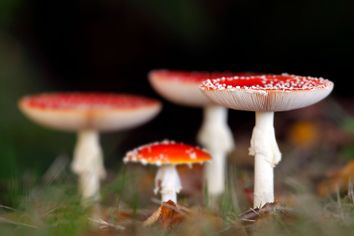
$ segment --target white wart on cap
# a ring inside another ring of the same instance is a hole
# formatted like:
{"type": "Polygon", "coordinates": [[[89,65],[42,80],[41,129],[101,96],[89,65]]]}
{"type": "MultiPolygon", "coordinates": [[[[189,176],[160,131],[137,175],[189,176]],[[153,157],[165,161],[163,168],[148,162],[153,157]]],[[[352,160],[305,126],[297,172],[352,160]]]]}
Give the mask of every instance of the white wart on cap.
{"type": "Polygon", "coordinates": [[[203,82],[201,89],[212,101],[230,108],[240,110],[264,112],[270,112],[291,110],[308,106],[318,102],[328,96],[333,89],[333,82],[326,79],[320,78],[284,74],[283,74],[281,75],[268,75],[245,77],[239,76],[216,79],[211,79],[203,82]]]}

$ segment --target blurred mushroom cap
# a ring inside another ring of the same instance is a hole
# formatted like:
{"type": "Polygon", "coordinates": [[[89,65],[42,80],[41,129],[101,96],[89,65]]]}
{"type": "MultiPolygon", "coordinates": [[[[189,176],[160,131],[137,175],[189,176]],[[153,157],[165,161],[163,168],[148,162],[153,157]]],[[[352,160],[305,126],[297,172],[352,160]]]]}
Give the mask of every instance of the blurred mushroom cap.
{"type": "Polygon", "coordinates": [[[76,131],[84,129],[92,129],[102,131],[110,131],[126,129],[134,127],[144,123],[153,118],[161,110],[161,106],[160,102],[156,100],[134,95],[107,93],[82,93],[75,92],[71,93],[47,93],[31,96],[22,97],[19,102],[19,108],[29,118],[39,124],[51,128],[69,131],[76,131]]]}
{"type": "Polygon", "coordinates": [[[154,70],[149,73],[149,79],[151,84],[156,91],[162,96],[171,102],[181,105],[198,107],[202,107],[212,103],[200,90],[199,87],[204,80],[224,77],[227,76],[244,76],[254,74],[252,73],[242,73],[220,72],[205,72],[183,71],[161,70],[154,70]]]}

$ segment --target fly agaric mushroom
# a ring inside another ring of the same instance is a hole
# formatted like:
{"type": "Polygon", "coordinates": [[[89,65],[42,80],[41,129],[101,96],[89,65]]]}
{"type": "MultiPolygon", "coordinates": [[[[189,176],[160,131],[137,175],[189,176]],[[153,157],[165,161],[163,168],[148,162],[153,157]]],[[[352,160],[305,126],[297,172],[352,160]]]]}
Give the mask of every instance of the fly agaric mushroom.
{"type": "Polygon", "coordinates": [[[277,145],[273,123],[274,117],[274,112],[292,110],[308,106],[318,102],[330,94],[333,88],[333,84],[331,81],[321,78],[308,77],[284,74],[280,75],[271,75],[223,78],[204,81],[201,88],[206,95],[213,101],[226,107],[238,110],[256,111],[256,123],[252,133],[251,144],[249,150],[249,154],[255,157],[255,174],[254,197],[254,207],[261,207],[267,203],[274,202],[274,172],[273,168],[278,164],[281,159],[281,154],[277,145]]]}
{"type": "Polygon", "coordinates": [[[204,108],[204,116],[203,123],[197,137],[199,143],[208,149],[212,155],[212,160],[207,164],[206,175],[208,195],[211,197],[216,197],[223,193],[225,188],[225,172],[226,156],[234,147],[234,142],[231,131],[227,124],[227,109],[212,102],[198,89],[202,81],[207,79],[218,78],[226,76],[247,75],[251,73],[243,73],[217,72],[213,73],[201,72],[171,71],[165,70],[154,70],[149,73],[149,78],[150,82],[157,92],[170,101],[177,104],[204,108]]]}
{"type": "Polygon", "coordinates": [[[79,188],[84,201],[89,200],[97,200],[99,196],[100,179],[103,179],[106,175],[101,147],[99,143],[99,131],[111,131],[132,128],[144,123],[153,118],[161,110],[161,104],[156,100],[146,98],[139,96],[120,94],[90,93],[77,93],[50,93],[24,97],[19,102],[20,110],[28,117],[34,121],[46,127],[67,131],[73,131],[78,132],[78,140],[74,152],[74,159],[71,165],[72,171],[79,175],[79,188]]]}
{"type": "Polygon", "coordinates": [[[209,153],[197,147],[171,141],[164,141],[145,145],[128,152],[123,159],[124,163],[133,162],[139,162],[144,165],[148,164],[157,165],[159,168],[155,178],[155,185],[154,194],[161,193],[162,202],[167,202],[170,200],[177,204],[177,193],[179,193],[182,188],[181,182],[175,166],[183,164],[191,165],[197,163],[201,164],[211,159],[209,153]]]}

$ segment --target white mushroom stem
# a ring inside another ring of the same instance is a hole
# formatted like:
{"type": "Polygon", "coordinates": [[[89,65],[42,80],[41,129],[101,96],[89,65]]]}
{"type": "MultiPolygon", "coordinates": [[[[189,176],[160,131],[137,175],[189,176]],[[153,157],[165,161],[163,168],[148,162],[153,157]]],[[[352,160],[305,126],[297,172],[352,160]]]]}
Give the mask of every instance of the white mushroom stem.
{"type": "Polygon", "coordinates": [[[225,173],[226,161],[226,157],[225,153],[221,152],[219,152],[213,151],[215,152],[210,152],[212,157],[212,160],[206,164],[206,175],[207,185],[208,195],[211,196],[218,196],[224,193],[225,187],[225,179],[226,171],[225,173]]]}
{"type": "Polygon", "coordinates": [[[79,176],[79,189],[82,196],[83,201],[92,200],[98,200],[99,198],[100,180],[106,176],[106,173],[103,162],[103,156],[101,148],[99,142],[99,135],[97,131],[91,130],[81,130],[78,135],[78,140],[74,152],[74,159],[71,165],[71,170],[79,176]]]}
{"type": "Polygon", "coordinates": [[[177,203],[177,193],[179,193],[182,188],[181,182],[177,171],[175,165],[163,165],[159,167],[159,168],[155,178],[155,187],[154,192],[155,194],[160,193],[161,195],[161,200],[162,202],[166,202],[170,200],[174,202],[175,203],[177,203]]]}
{"type": "Polygon", "coordinates": [[[206,148],[210,152],[212,156],[212,160],[207,164],[206,169],[206,175],[208,195],[211,196],[218,196],[224,193],[225,187],[225,174],[226,157],[229,152],[234,148],[234,142],[233,138],[232,133],[227,123],[227,118],[228,110],[221,106],[212,105],[204,108],[204,118],[202,126],[198,134],[197,138],[199,143],[206,148]]]}
{"type": "Polygon", "coordinates": [[[253,130],[249,151],[249,155],[255,156],[255,168],[254,201],[253,207],[261,207],[270,202],[274,202],[274,167],[278,164],[281,159],[281,154],[277,145],[273,123],[274,123],[274,112],[256,112],[256,122],[255,126],[253,130]]]}

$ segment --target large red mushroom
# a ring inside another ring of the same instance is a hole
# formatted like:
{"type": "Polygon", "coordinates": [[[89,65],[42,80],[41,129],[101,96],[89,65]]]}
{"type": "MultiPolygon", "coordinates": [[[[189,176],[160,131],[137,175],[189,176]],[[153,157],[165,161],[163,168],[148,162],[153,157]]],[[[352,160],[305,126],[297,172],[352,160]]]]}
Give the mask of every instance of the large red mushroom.
{"type": "Polygon", "coordinates": [[[78,140],[74,152],[74,159],[71,165],[72,171],[79,175],[79,186],[83,201],[90,200],[97,200],[99,197],[100,179],[104,178],[106,174],[103,162],[103,156],[99,140],[99,132],[121,130],[135,127],[152,119],[161,110],[161,104],[156,100],[134,95],[106,93],[81,93],[73,92],[71,93],[47,93],[31,96],[23,97],[19,102],[19,108],[27,117],[41,125],[51,128],[67,131],[71,131],[78,132],[78,140]]]}
{"type": "Polygon", "coordinates": [[[254,197],[254,207],[261,207],[267,203],[274,202],[274,172],[273,168],[278,164],[281,159],[281,154],[277,144],[273,125],[274,121],[274,112],[292,110],[308,106],[320,101],[330,94],[333,88],[333,83],[327,79],[310,77],[283,74],[281,75],[269,75],[245,77],[239,77],[239,76],[209,80],[205,81],[201,87],[202,91],[212,100],[216,103],[234,109],[239,110],[252,111],[256,112],[256,123],[254,127],[249,150],[249,154],[255,157],[255,174],[254,197]]]}

